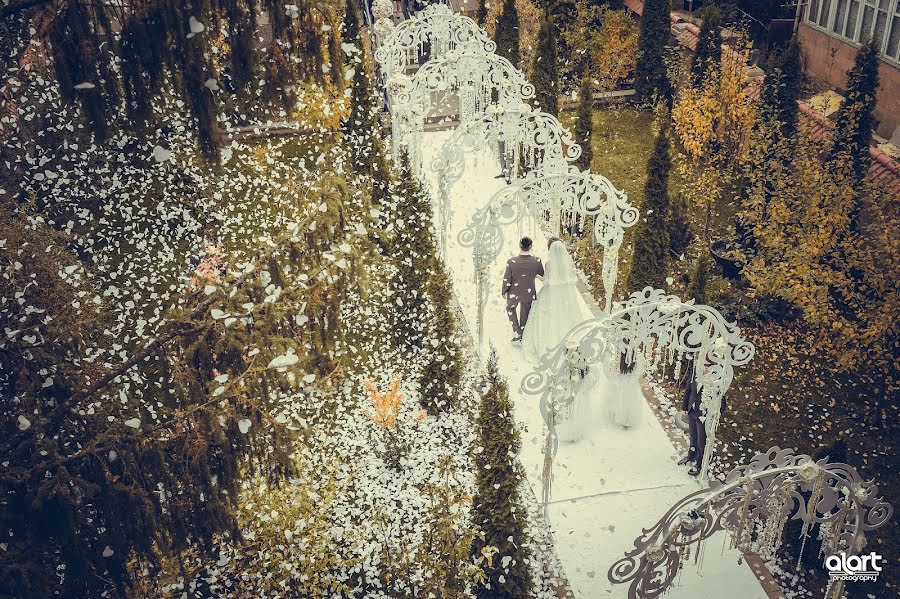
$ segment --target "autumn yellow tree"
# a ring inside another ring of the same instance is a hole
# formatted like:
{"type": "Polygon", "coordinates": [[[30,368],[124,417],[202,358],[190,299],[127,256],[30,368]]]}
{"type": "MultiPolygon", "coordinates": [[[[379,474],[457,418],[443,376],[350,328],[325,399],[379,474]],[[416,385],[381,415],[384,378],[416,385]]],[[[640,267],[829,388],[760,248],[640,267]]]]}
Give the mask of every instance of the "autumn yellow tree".
{"type": "MultiPolygon", "coordinates": [[[[883,407],[877,403],[897,392],[896,353],[900,340],[896,323],[900,317],[900,291],[895,284],[900,276],[900,242],[894,232],[900,227],[900,199],[867,182],[860,183],[848,176],[836,176],[835,164],[849,170],[852,159],[847,150],[824,166],[819,156],[819,144],[801,132],[795,140],[785,139],[765,145],[766,160],[762,168],[748,169],[745,208],[741,215],[756,240],[756,248],[743,270],[755,293],[778,296],[793,304],[818,334],[819,342],[828,352],[837,368],[870,378],[876,389],[876,403],[869,412],[870,421],[881,420],[883,407]],[[861,196],[865,207],[862,230],[858,231],[851,226],[853,210],[861,196]]],[[[760,125],[760,134],[764,136],[766,127],[776,127],[777,123],[760,125]]]]}
{"type": "Polygon", "coordinates": [[[567,76],[576,82],[580,82],[580,74],[588,67],[596,90],[601,91],[613,90],[632,75],[636,58],[638,34],[638,26],[624,11],[615,10],[582,0],[576,3],[575,17],[563,31],[563,37],[575,58],[566,65],[567,76]]]}
{"type": "Polygon", "coordinates": [[[689,159],[679,162],[678,171],[685,183],[684,192],[690,201],[706,209],[705,237],[709,236],[709,224],[712,208],[740,173],[740,167],[748,156],[750,135],[756,120],[756,109],[753,101],[745,92],[748,82],[746,66],[749,58],[750,44],[742,34],[735,45],[723,52],[721,63],[712,65],[705,70],[705,76],[694,82],[688,82],[677,94],[672,112],[675,130],[689,159]]]}

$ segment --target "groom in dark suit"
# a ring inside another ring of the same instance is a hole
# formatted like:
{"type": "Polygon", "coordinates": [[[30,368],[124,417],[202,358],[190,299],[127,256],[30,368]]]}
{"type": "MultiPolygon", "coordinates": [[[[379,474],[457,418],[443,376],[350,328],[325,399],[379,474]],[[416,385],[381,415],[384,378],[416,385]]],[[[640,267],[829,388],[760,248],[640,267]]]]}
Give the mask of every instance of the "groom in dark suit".
{"type": "Polygon", "coordinates": [[[515,335],[512,341],[517,342],[522,340],[522,334],[527,322],[532,303],[536,297],[536,290],[535,279],[544,277],[544,268],[540,259],[531,255],[531,251],[533,243],[529,237],[523,237],[520,241],[520,254],[508,260],[502,284],[502,295],[506,300],[507,313],[512,325],[515,335]]]}

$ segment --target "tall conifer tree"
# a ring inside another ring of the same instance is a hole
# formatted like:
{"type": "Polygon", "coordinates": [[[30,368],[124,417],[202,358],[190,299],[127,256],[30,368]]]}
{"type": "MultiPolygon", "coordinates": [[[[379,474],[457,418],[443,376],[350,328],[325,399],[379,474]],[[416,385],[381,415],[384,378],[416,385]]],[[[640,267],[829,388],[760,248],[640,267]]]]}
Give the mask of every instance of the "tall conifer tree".
{"type": "Polygon", "coordinates": [[[661,99],[671,103],[673,92],[668,78],[665,60],[665,49],[668,43],[671,29],[669,0],[645,0],[640,27],[637,56],[635,67],[635,90],[639,99],[645,102],[661,99]]]}
{"type": "Polygon", "coordinates": [[[828,165],[834,176],[849,176],[854,184],[854,196],[848,210],[850,231],[857,232],[859,228],[859,219],[862,211],[863,185],[871,166],[872,158],[869,150],[875,122],[874,111],[877,101],[876,95],[879,84],[879,76],[878,43],[871,39],[858,50],[854,65],[847,74],[847,93],[842,103],[834,131],[832,145],[828,157],[828,165]]]}
{"type": "Polygon", "coordinates": [[[796,132],[799,109],[798,103],[802,78],[801,50],[799,42],[793,40],[788,45],[775,59],[764,80],[761,95],[761,112],[765,121],[779,123],[779,134],[784,137],[790,137],[796,132]]]}
{"type": "Polygon", "coordinates": [[[344,17],[342,38],[345,44],[345,60],[353,70],[353,78],[351,94],[351,112],[342,124],[342,128],[346,141],[345,145],[349,148],[351,166],[356,173],[372,176],[379,167],[376,162],[381,159],[382,150],[377,136],[378,128],[377,110],[374,101],[371,83],[362,56],[362,45],[359,33],[359,21],[356,12],[356,4],[351,0],[347,0],[344,17]]]}
{"type": "Polygon", "coordinates": [[[478,599],[520,599],[530,596],[532,583],[525,546],[527,539],[525,529],[526,513],[522,505],[520,494],[525,478],[517,456],[521,447],[521,441],[512,412],[513,406],[509,396],[508,385],[499,372],[496,352],[492,349],[487,368],[486,389],[482,396],[480,410],[476,423],[481,452],[475,454],[476,477],[476,494],[473,504],[473,520],[485,537],[475,540],[472,553],[479,558],[484,547],[493,546],[499,550],[492,560],[492,566],[483,566],[488,579],[475,591],[478,599]]]}
{"type": "Polygon", "coordinates": [[[721,62],[721,47],[722,43],[721,26],[721,11],[714,5],[703,8],[702,15],[702,23],[699,36],[691,66],[691,79],[694,86],[700,85],[709,72],[716,73],[721,62]]]}
{"type": "Polygon", "coordinates": [[[709,277],[710,261],[708,252],[704,251],[698,258],[693,268],[685,299],[694,299],[697,304],[707,304],[707,295],[706,290],[709,277]]]}
{"type": "Polygon", "coordinates": [[[557,44],[556,27],[549,15],[545,14],[540,26],[538,42],[538,51],[535,57],[532,72],[532,81],[535,87],[535,100],[541,110],[555,116],[559,114],[558,102],[559,86],[559,81],[557,58],[557,44]]]}
{"type": "Polygon", "coordinates": [[[428,290],[433,310],[434,340],[437,344],[429,349],[427,362],[421,378],[421,404],[429,413],[434,414],[451,409],[459,392],[463,369],[462,355],[458,339],[457,324],[452,305],[452,284],[442,260],[436,258],[429,282],[428,290]]]}
{"type": "Polygon", "coordinates": [[[519,47],[520,43],[519,20],[515,0],[504,0],[503,9],[497,21],[495,35],[495,41],[497,45],[497,54],[506,58],[516,67],[519,67],[520,53],[519,47]]]}
{"type": "Polygon", "coordinates": [[[874,110],[877,102],[876,95],[879,84],[878,43],[871,39],[858,50],[854,65],[847,74],[847,91],[840,109],[833,136],[833,141],[829,156],[829,161],[836,165],[844,153],[849,160],[849,174],[858,182],[862,182],[866,175],[871,164],[869,148],[875,123],[874,110]]]}
{"type": "Polygon", "coordinates": [[[576,142],[581,146],[582,152],[576,162],[577,166],[582,170],[589,169],[593,158],[592,140],[593,120],[593,88],[589,68],[586,68],[581,83],[579,94],[579,101],[578,116],[575,127],[576,142]]]}
{"type": "Polygon", "coordinates": [[[397,305],[395,331],[398,347],[409,350],[423,347],[427,330],[427,293],[430,274],[434,270],[436,246],[433,231],[431,202],[428,195],[411,171],[408,157],[405,153],[400,156],[400,170],[394,192],[396,211],[392,216],[396,234],[392,250],[398,272],[392,283],[392,292],[397,305]]]}
{"type": "Polygon", "coordinates": [[[478,25],[483,26],[485,22],[487,16],[488,8],[488,0],[479,0],[478,8],[476,14],[476,21],[478,25]]]}
{"type": "Polygon", "coordinates": [[[672,201],[669,223],[669,236],[670,250],[675,258],[686,250],[693,238],[693,235],[688,218],[688,207],[687,200],[684,195],[680,195],[672,201]]]}
{"type": "Polygon", "coordinates": [[[637,228],[634,251],[630,270],[627,281],[628,292],[638,291],[647,286],[658,288],[663,286],[667,273],[667,258],[669,250],[669,210],[668,182],[671,165],[666,127],[663,127],[657,137],[653,152],[647,166],[648,174],[641,213],[642,219],[637,228]]]}

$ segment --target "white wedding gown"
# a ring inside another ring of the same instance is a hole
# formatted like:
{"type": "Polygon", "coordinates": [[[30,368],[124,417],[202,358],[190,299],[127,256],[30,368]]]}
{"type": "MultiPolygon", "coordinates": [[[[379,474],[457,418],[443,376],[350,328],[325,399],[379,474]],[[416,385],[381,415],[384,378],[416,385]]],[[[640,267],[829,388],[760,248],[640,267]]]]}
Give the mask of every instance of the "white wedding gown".
{"type": "MultiPolygon", "coordinates": [[[[545,266],[545,276],[543,284],[532,307],[523,333],[522,344],[527,357],[536,362],[546,353],[559,345],[569,331],[582,322],[594,318],[592,313],[576,287],[577,276],[573,262],[562,242],[556,241],[550,246],[549,257],[545,266]]],[[[590,410],[595,392],[603,386],[603,377],[600,367],[590,368],[586,377],[579,382],[574,401],[560,418],[557,429],[560,440],[572,442],[583,438],[591,417],[590,410]]]]}
{"type": "Polygon", "coordinates": [[[640,384],[640,378],[637,369],[630,373],[622,373],[618,371],[617,365],[613,365],[616,370],[607,376],[607,407],[609,420],[622,428],[636,428],[640,423],[640,418],[645,399],[640,384]]]}

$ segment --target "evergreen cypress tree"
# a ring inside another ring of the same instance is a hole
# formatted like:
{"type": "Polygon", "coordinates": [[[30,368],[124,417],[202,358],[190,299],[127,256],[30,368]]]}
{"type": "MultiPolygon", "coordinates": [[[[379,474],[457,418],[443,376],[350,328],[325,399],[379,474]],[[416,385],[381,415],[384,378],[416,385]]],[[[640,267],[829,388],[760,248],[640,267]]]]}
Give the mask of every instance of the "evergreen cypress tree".
{"type": "Polygon", "coordinates": [[[395,329],[398,347],[410,350],[423,347],[427,328],[427,297],[429,278],[435,267],[436,246],[433,232],[432,211],[429,197],[411,171],[408,158],[405,153],[400,156],[400,170],[395,190],[396,211],[392,214],[396,235],[392,249],[398,273],[392,282],[393,296],[397,305],[395,329]]]}
{"type": "Polygon", "coordinates": [[[359,22],[359,18],[357,14],[356,2],[353,0],[346,0],[344,18],[342,25],[342,39],[344,43],[357,45],[355,46],[359,48],[360,39],[359,35],[360,31],[359,22]]]}
{"type": "Polygon", "coordinates": [[[488,8],[487,4],[488,0],[479,0],[476,16],[476,21],[478,25],[483,26],[485,22],[487,16],[488,8]]]}
{"type": "Polygon", "coordinates": [[[699,85],[710,71],[716,72],[721,62],[721,47],[722,43],[721,26],[721,11],[714,5],[704,7],[702,14],[702,23],[699,38],[691,64],[691,79],[694,86],[699,85]]]}
{"type": "Polygon", "coordinates": [[[585,69],[579,93],[579,101],[578,116],[575,127],[575,140],[580,144],[582,152],[576,162],[579,169],[584,170],[589,169],[592,161],[593,153],[591,138],[592,138],[593,122],[593,86],[591,81],[589,69],[585,69]]]}
{"type": "Polygon", "coordinates": [[[871,158],[869,148],[875,123],[873,112],[876,105],[876,93],[879,85],[878,62],[878,46],[876,41],[871,39],[858,50],[854,65],[847,74],[847,93],[841,105],[833,136],[833,141],[829,156],[829,161],[835,168],[844,154],[849,160],[848,173],[858,184],[863,181],[871,165],[871,158]]]}
{"type": "Polygon", "coordinates": [[[684,195],[679,194],[674,200],[671,205],[671,212],[669,224],[669,244],[670,250],[675,257],[679,256],[686,250],[693,238],[693,235],[688,218],[688,207],[687,200],[684,195]]]}
{"type": "Polygon", "coordinates": [[[777,56],[765,78],[761,94],[761,112],[765,121],[779,123],[779,133],[784,137],[791,137],[796,132],[799,112],[798,102],[802,80],[801,47],[798,41],[792,40],[784,50],[777,56]]]}
{"type": "Polygon", "coordinates": [[[351,165],[354,171],[360,174],[371,175],[375,168],[374,163],[378,154],[377,150],[380,146],[380,142],[377,137],[378,127],[377,110],[374,104],[369,76],[362,61],[355,66],[351,96],[351,110],[350,114],[342,125],[342,129],[351,158],[351,165]]]}
{"type": "Polygon", "coordinates": [[[559,111],[558,104],[559,82],[557,59],[557,49],[556,28],[549,15],[545,14],[540,27],[538,39],[538,50],[534,60],[532,72],[532,81],[535,87],[535,99],[537,104],[543,111],[558,117],[559,111]]]}
{"type": "Polygon", "coordinates": [[[353,0],[347,0],[344,22],[342,26],[344,43],[354,46],[356,50],[351,54],[345,53],[345,60],[351,64],[353,69],[353,80],[351,96],[351,112],[341,127],[350,153],[351,167],[358,174],[371,176],[378,167],[375,163],[379,158],[380,150],[380,142],[377,136],[378,127],[377,110],[375,106],[370,80],[362,56],[362,46],[359,34],[359,21],[353,0]]]}
{"type": "Polygon", "coordinates": [[[669,251],[669,207],[668,182],[671,165],[666,127],[663,127],[657,137],[653,153],[648,163],[648,178],[645,186],[643,203],[641,210],[643,218],[637,228],[635,246],[630,270],[627,281],[628,292],[638,291],[647,286],[662,288],[667,272],[667,255],[669,251]]]}
{"type": "Polygon", "coordinates": [[[668,77],[665,61],[665,49],[669,40],[671,28],[669,0],[646,0],[644,4],[640,27],[637,56],[635,67],[635,90],[639,99],[645,102],[651,102],[658,99],[664,99],[671,105],[673,93],[668,77]]]}
{"type": "Polygon", "coordinates": [[[706,289],[709,276],[710,262],[708,251],[703,251],[697,260],[693,268],[687,291],[685,300],[694,299],[697,304],[708,304],[706,289]]]}
{"type": "Polygon", "coordinates": [[[452,284],[441,259],[435,259],[429,283],[429,295],[433,308],[434,340],[438,343],[429,350],[428,361],[422,374],[420,385],[422,407],[433,415],[452,407],[456,396],[459,391],[463,368],[462,356],[457,336],[457,323],[452,307],[452,284]]]}
{"type": "Polygon", "coordinates": [[[520,41],[519,24],[519,20],[515,0],[504,0],[504,5],[501,13],[497,21],[495,35],[495,41],[497,45],[497,54],[506,58],[516,67],[519,67],[520,54],[519,45],[520,41]]]}
{"type": "MultiPolygon", "coordinates": [[[[784,151],[784,146],[793,147],[797,130],[799,109],[798,102],[802,77],[801,50],[798,42],[792,41],[774,60],[765,78],[761,92],[760,116],[751,135],[751,144],[742,184],[745,198],[749,198],[755,193],[764,201],[759,215],[767,214],[769,202],[779,185],[778,179],[791,170],[792,153],[784,151]],[[772,168],[773,159],[781,164],[781,168],[772,168]]],[[[742,210],[735,215],[735,233],[746,257],[756,254],[757,240],[748,219],[753,220],[752,215],[742,210]]]]}
{"type": "Polygon", "coordinates": [[[487,581],[476,590],[478,599],[519,599],[530,596],[532,584],[525,547],[526,537],[525,527],[526,515],[520,499],[520,491],[524,483],[524,474],[517,458],[522,443],[514,420],[507,382],[499,375],[496,352],[492,349],[487,368],[486,389],[481,399],[480,410],[476,423],[482,452],[475,454],[476,478],[476,494],[473,504],[473,521],[480,528],[483,538],[476,539],[473,548],[474,557],[479,557],[484,546],[492,546],[498,549],[491,566],[484,565],[487,581]]]}

